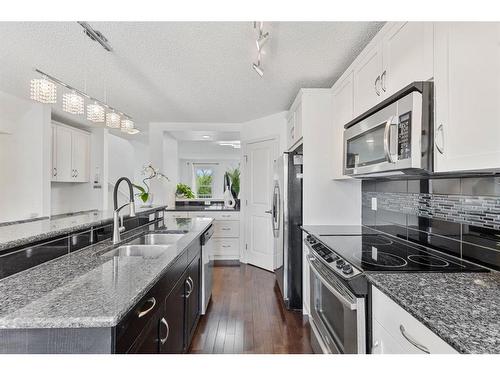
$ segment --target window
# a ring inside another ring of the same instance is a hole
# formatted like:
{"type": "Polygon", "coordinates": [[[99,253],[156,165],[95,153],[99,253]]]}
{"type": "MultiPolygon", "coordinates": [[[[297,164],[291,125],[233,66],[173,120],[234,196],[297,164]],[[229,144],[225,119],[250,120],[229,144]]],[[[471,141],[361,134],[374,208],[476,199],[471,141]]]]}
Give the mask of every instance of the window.
{"type": "Polygon", "coordinates": [[[213,177],[214,173],[213,168],[205,166],[195,166],[195,176],[196,192],[197,198],[213,198],[213,177]]]}

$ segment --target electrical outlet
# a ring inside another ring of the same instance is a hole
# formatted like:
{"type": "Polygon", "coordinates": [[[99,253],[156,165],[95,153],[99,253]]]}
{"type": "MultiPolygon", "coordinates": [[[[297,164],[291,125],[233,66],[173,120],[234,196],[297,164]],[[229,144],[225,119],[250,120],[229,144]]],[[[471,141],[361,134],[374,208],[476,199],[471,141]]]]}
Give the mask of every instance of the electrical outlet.
{"type": "Polygon", "coordinates": [[[374,211],[378,210],[377,209],[377,198],[375,197],[374,196],[371,200],[371,209],[374,211]]]}

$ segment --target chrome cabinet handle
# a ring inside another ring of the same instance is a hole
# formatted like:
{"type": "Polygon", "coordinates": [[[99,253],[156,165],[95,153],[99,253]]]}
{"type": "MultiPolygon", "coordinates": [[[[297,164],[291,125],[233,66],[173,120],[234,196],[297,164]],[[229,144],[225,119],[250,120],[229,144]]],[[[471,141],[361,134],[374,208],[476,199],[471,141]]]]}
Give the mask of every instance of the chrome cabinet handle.
{"type": "Polygon", "coordinates": [[[436,147],[440,154],[444,154],[444,127],[442,123],[438,126],[438,127],[436,131],[435,143],[436,147]],[[439,144],[437,134],[439,133],[441,137],[441,145],[439,144]]]}
{"type": "Polygon", "coordinates": [[[392,121],[395,119],[395,116],[391,116],[386,122],[383,139],[384,151],[386,159],[389,163],[395,163],[395,161],[393,158],[390,146],[390,140],[391,142],[390,134],[390,130],[391,126],[396,125],[398,125],[392,121]]]}
{"type": "Polygon", "coordinates": [[[385,69],[381,76],[381,87],[384,92],[386,92],[386,88],[385,81],[386,73],[387,73],[385,69]]]}
{"type": "Polygon", "coordinates": [[[151,304],[151,306],[144,310],[138,312],[138,317],[141,318],[148,314],[154,308],[156,304],[156,300],[153,296],[146,301],[146,302],[150,304],[151,304]]]}
{"type": "Polygon", "coordinates": [[[414,339],[410,336],[408,334],[405,329],[403,325],[401,324],[399,327],[402,335],[407,341],[418,349],[425,353],[430,354],[430,353],[429,349],[425,346],[419,343],[414,339]]]}
{"type": "Polygon", "coordinates": [[[166,334],[164,338],[160,338],[160,341],[162,345],[165,344],[169,336],[169,333],[170,331],[168,323],[164,317],[159,321],[166,327],[166,334]]]}
{"type": "Polygon", "coordinates": [[[189,290],[185,296],[185,298],[189,298],[193,290],[193,285],[191,283],[192,279],[189,277],[188,277],[185,282],[185,284],[186,282],[189,288],[189,290]]]}
{"type": "Polygon", "coordinates": [[[54,177],[57,176],[57,168],[54,167],[53,170],[53,175],[54,177]]]}
{"type": "Polygon", "coordinates": [[[229,245],[222,245],[222,248],[228,248],[232,246],[229,245]]]}
{"type": "Polygon", "coordinates": [[[77,172],[79,171],[75,169],[75,177],[79,177],[78,176],[79,173],[77,172]]]}
{"type": "Polygon", "coordinates": [[[378,97],[379,95],[380,97],[380,92],[378,88],[378,85],[380,81],[381,77],[379,76],[377,76],[376,80],[375,78],[374,87],[375,91],[378,97]]]}
{"type": "Polygon", "coordinates": [[[273,214],[273,210],[266,210],[265,213],[268,214],[273,214]]]}

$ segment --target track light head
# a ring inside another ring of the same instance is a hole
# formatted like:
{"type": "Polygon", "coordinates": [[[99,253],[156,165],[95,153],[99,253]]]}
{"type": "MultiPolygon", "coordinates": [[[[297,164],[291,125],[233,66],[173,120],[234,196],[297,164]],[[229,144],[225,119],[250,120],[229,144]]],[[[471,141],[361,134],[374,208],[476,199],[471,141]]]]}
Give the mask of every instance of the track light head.
{"type": "Polygon", "coordinates": [[[259,64],[252,63],[252,67],[257,74],[261,77],[263,77],[264,73],[264,71],[260,66],[260,61],[259,64]]]}
{"type": "Polygon", "coordinates": [[[265,32],[267,33],[262,34],[261,33],[256,41],[256,46],[258,51],[260,52],[265,43],[269,40],[269,32],[265,32]]]}

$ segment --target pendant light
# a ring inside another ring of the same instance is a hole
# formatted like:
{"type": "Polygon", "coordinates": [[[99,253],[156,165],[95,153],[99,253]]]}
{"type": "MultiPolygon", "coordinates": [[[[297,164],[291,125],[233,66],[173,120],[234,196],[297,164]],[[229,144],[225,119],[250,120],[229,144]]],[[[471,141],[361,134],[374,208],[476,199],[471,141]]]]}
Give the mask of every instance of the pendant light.
{"type": "Polygon", "coordinates": [[[84,115],[84,97],[76,93],[73,89],[70,93],[65,93],[63,96],[63,102],[62,107],[63,111],[73,114],[78,115],[84,115]]]}
{"type": "Polygon", "coordinates": [[[103,123],[105,120],[105,111],[104,107],[98,104],[95,100],[93,104],[88,104],[87,107],[87,120],[88,120],[95,123],[103,123]]]}
{"type": "Polygon", "coordinates": [[[31,86],[30,95],[31,99],[39,102],[45,104],[53,104],[57,103],[57,89],[56,84],[51,81],[44,75],[40,78],[32,79],[31,82],[31,86]]]}
{"type": "Polygon", "coordinates": [[[106,126],[110,127],[111,128],[120,128],[121,122],[121,120],[120,115],[113,111],[112,112],[108,112],[106,115],[106,126]]]}

